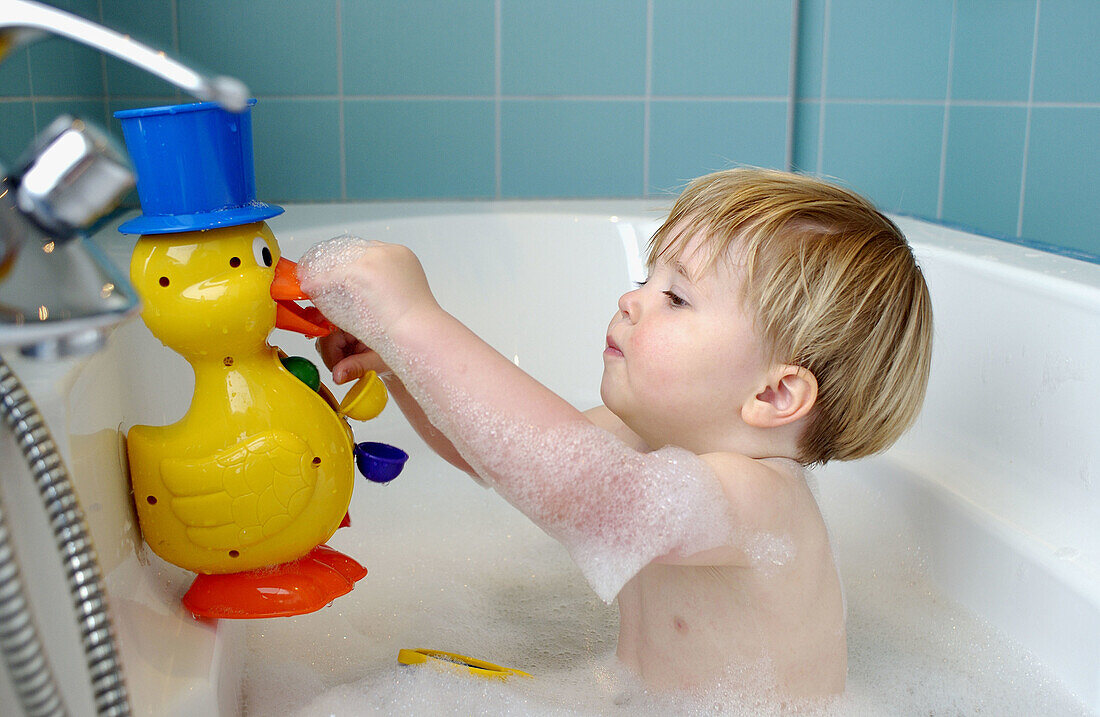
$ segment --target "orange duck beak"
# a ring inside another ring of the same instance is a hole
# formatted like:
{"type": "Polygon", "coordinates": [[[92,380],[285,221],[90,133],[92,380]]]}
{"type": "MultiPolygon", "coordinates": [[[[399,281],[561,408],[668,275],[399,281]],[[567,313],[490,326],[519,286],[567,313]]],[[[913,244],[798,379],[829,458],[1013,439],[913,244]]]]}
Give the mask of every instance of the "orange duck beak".
{"type": "Polygon", "coordinates": [[[296,263],[285,258],[280,258],[275,268],[275,272],[270,291],[271,296],[275,301],[277,309],[275,327],[298,332],[310,337],[326,336],[333,331],[334,327],[315,306],[303,307],[294,302],[310,298],[302,290],[296,274],[296,263]]]}

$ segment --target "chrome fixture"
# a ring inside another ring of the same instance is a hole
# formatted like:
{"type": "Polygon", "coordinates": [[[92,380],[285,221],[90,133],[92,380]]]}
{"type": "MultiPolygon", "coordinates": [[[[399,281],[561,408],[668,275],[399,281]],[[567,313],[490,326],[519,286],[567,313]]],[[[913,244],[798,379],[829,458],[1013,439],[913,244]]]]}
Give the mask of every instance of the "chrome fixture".
{"type": "Polygon", "coordinates": [[[230,111],[238,112],[244,109],[248,98],[248,91],[242,83],[234,78],[222,76],[207,78],[161,52],[135,41],[129,37],[58,9],[28,0],[0,0],[0,56],[6,43],[10,48],[37,39],[45,34],[64,37],[118,58],[161,78],[198,99],[216,102],[230,111]]]}
{"type": "MultiPolygon", "coordinates": [[[[23,156],[10,166],[0,162],[0,349],[17,348],[25,355],[42,359],[92,352],[101,347],[112,327],[136,313],[139,306],[135,290],[85,234],[89,227],[116,206],[133,184],[133,174],[123,152],[104,131],[87,122],[64,114],[48,126],[23,156]]],[[[108,614],[102,578],[86,522],[62,459],[37,408],[7,363],[0,357],[0,414],[14,435],[43,502],[62,559],[79,626],[97,715],[129,715],[130,704],[108,614]]],[[[216,102],[232,112],[246,108],[248,91],[239,81],[226,77],[206,78],[167,56],[118,33],[51,7],[26,0],[0,0],[0,62],[15,47],[49,35],[61,36],[107,53],[156,75],[197,98],[216,102]]],[[[39,636],[4,521],[4,507],[0,499],[0,651],[26,715],[67,715],[64,699],[39,636]]]]}

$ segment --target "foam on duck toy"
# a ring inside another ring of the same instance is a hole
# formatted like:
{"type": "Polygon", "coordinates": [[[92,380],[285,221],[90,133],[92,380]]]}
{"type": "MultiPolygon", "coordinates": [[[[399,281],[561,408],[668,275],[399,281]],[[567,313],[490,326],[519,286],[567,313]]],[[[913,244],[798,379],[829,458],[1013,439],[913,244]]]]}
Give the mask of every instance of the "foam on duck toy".
{"type": "Polygon", "coordinates": [[[197,616],[221,618],[274,617],[312,612],[348,592],[367,571],[353,559],[323,544],[344,523],[352,492],[356,449],[345,415],[364,420],[378,414],[386,402],[385,388],[375,376],[367,376],[338,406],[307,360],[287,356],[266,341],[276,326],[319,337],[332,329],[316,309],[293,303],[305,297],[297,283],[295,264],[282,256],[278,242],[264,220],[283,213],[280,207],[255,201],[250,110],[234,115],[209,102],[117,112],[134,163],[143,215],[121,225],[120,232],[141,235],[132,254],[131,279],[143,301],[142,318],[155,337],[187,359],[195,372],[195,390],[189,410],[178,423],[160,427],[136,425],[128,432],[127,445],[134,496],[143,538],[164,560],[198,573],[182,604],[197,616]]]}

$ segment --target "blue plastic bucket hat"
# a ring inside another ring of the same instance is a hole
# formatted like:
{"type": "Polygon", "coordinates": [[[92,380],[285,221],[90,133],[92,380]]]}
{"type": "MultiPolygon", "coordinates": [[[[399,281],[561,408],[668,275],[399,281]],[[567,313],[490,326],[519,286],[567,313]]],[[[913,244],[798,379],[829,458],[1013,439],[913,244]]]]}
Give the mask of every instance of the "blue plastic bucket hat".
{"type": "Polygon", "coordinates": [[[135,167],[138,192],[143,215],[122,224],[118,231],[129,234],[165,234],[239,225],[268,219],[283,213],[282,207],[256,201],[250,110],[257,100],[251,99],[242,113],[230,113],[214,103],[198,103],[118,111],[113,115],[121,120],[124,139],[135,167]]]}

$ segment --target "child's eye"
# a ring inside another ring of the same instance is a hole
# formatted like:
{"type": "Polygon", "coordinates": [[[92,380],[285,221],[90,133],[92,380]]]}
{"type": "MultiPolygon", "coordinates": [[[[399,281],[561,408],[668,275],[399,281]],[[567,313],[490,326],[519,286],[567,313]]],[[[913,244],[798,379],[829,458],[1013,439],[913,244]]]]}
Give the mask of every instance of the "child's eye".
{"type": "Polygon", "coordinates": [[[688,302],[671,290],[667,290],[663,292],[668,298],[670,305],[677,308],[685,307],[689,306],[688,302]]]}
{"type": "Polygon", "coordinates": [[[648,280],[648,277],[647,279],[639,281],[633,281],[634,285],[638,288],[642,288],[643,287],[647,284],[648,280]]]}

